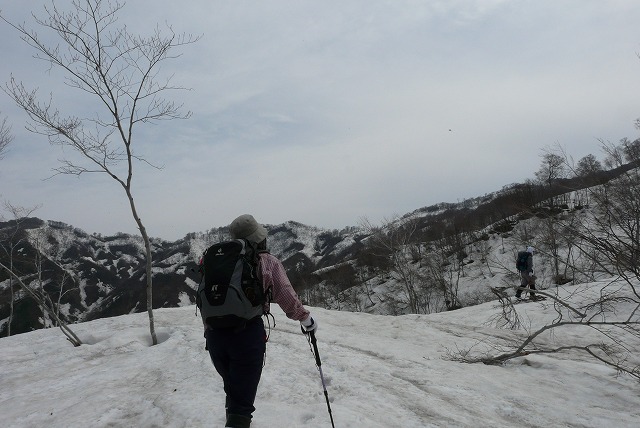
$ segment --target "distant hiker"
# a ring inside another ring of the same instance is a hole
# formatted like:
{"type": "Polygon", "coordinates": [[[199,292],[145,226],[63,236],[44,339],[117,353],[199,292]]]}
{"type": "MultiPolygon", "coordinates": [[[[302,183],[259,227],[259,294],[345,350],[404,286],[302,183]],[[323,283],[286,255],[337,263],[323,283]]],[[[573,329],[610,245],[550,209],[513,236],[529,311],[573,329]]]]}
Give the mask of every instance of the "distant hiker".
{"type": "Polygon", "coordinates": [[[201,263],[204,273],[205,286],[209,278],[209,291],[201,286],[198,291],[199,305],[205,326],[205,337],[210,356],[216,370],[222,378],[226,395],[226,427],[247,428],[251,423],[257,389],[261,377],[267,338],[262,315],[268,314],[270,301],[277,303],[284,311],[288,318],[299,321],[306,332],[316,331],[317,324],[302,304],[292,286],[280,260],[267,252],[267,230],[250,215],[246,214],[238,217],[229,225],[232,241],[213,245],[205,254],[201,263]],[[261,290],[251,294],[259,294],[262,299],[253,313],[249,304],[249,314],[244,320],[242,315],[225,315],[238,310],[243,303],[236,296],[240,293],[228,292],[231,286],[218,284],[221,280],[211,280],[212,275],[219,279],[222,275],[215,270],[227,271],[227,282],[234,281],[241,283],[240,290],[247,291],[248,275],[255,279],[253,283],[261,285],[261,290]],[[236,256],[230,269],[221,268],[219,263],[224,263],[225,254],[233,255],[234,248],[241,248],[241,257],[236,256]],[[235,307],[227,311],[223,317],[214,311],[222,311],[231,299],[235,307]],[[253,268],[245,263],[252,258],[255,262],[257,275],[252,274],[253,268]],[[223,304],[211,302],[217,300],[223,304]]]}
{"type": "MultiPolygon", "coordinates": [[[[530,298],[535,300],[536,296],[534,292],[536,290],[535,285],[535,277],[533,274],[533,262],[534,248],[530,246],[524,251],[519,252],[516,263],[516,267],[520,274],[521,280],[520,287],[525,288],[529,287],[531,289],[530,294],[530,298]]],[[[522,293],[522,289],[518,289],[515,294],[515,298],[520,298],[522,293]]]]}

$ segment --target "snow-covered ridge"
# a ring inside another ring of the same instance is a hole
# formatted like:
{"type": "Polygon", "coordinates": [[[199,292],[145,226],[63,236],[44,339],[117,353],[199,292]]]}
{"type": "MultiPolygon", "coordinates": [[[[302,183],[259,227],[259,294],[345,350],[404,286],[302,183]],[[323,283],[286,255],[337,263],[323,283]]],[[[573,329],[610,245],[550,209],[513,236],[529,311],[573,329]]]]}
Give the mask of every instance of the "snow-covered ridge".
{"type": "MultiPolygon", "coordinates": [[[[523,338],[526,332],[499,328],[493,321],[501,310],[494,301],[453,312],[393,317],[310,308],[319,323],[318,344],[332,412],[337,427],[370,428],[409,427],[456,427],[460,428],[537,426],[542,428],[569,427],[636,427],[640,416],[640,397],[637,393],[637,381],[570,348],[564,352],[520,357],[502,366],[458,363],[447,358],[449,351],[488,345],[501,337],[523,338]]],[[[72,326],[85,344],[75,349],[57,329],[47,329],[0,339],[0,358],[3,370],[0,379],[0,411],[3,427],[97,427],[193,427],[222,426],[224,422],[224,391],[204,346],[201,323],[191,307],[156,310],[155,317],[159,344],[151,347],[146,314],[134,314],[91,321],[72,326]]],[[[271,331],[265,366],[258,392],[253,425],[257,428],[278,427],[304,428],[330,426],[329,416],[314,358],[297,322],[292,322],[274,305],[277,327],[271,331]]],[[[534,330],[558,316],[551,304],[531,303],[517,306],[534,330]]],[[[593,338],[588,331],[571,328],[558,335],[552,333],[540,338],[541,344],[562,341],[568,345],[583,345],[593,338]]],[[[557,293],[576,298],[598,291],[601,283],[583,284],[579,291],[560,288],[557,293]]]]}

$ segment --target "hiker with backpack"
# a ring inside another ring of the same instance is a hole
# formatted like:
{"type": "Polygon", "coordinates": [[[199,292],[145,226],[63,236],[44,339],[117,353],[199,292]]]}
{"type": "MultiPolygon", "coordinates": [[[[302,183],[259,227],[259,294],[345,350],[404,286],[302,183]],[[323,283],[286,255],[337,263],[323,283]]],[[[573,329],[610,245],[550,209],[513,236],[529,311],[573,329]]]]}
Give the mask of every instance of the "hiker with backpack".
{"type": "Polygon", "coordinates": [[[226,427],[247,428],[251,423],[257,389],[261,375],[268,336],[264,328],[263,315],[268,315],[270,302],[276,302],[290,319],[300,321],[304,333],[316,332],[317,324],[308,310],[304,308],[289,280],[281,261],[267,251],[267,230],[250,215],[246,214],[235,218],[229,227],[232,240],[211,246],[205,253],[200,265],[203,276],[197,295],[197,304],[203,319],[207,349],[216,370],[222,378],[226,395],[226,427]]]}
{"type": "Polygon", "coordinates": [[[516,267],[520,274],[521,279],[520,288],[516,290],[515,297],[520,300],[523,288],[530,288],[530,300],[536,300],[537,298],[535,292],[536,289],[535,284],[535,277],[533,274],[533,262],[534,248],[530,246],[525,250],[518,253],[516,264],[516,267]]]}

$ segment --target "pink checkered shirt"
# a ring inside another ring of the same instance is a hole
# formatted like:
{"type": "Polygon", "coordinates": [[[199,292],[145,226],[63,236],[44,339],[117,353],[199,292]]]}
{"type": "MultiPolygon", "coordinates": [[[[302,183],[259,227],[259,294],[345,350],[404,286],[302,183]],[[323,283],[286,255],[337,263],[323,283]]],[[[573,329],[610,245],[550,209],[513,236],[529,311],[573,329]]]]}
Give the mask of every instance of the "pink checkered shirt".
{"type": "MultiPolygon", "coordinates": [[[[272,255],[267,253],[260,253],[260,270],[262,277],[265,290],[271,287],[272,291],[272,302],[277,303],[283,310],[288,318],[299,321],[305,320],[309,315],[309,311],[305,309],[290,282],[283,266],[279,259],[272,255]]],[[[265,310],[269,309],[269,302],[265,306],[265,310]]]]}

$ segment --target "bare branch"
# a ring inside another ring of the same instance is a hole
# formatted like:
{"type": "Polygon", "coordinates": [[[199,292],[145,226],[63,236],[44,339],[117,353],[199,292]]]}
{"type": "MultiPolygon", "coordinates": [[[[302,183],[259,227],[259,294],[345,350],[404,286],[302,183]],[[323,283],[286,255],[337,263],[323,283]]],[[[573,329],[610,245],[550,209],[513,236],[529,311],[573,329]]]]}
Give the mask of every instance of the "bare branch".
{"type": "MultiPolygon", "coordinates": [[[[0,17],[19,32],[23,40],[36,51],[36,57],[65,72],[65,83],[99,99],[106,113],[84,118],[72,116],[62,118],[52,104],[52,99],[45,103],[37,102],[37,90],[28,90],[13,78],[4,90],[28,113],[33,122],[29,129],[47,136],[52,144],[71,146],[91,162],[93,167],[77,165],[77,161],[66,159],[57,174],[78,174],[101,171],[113,176],[113,166],[123,161],[138,160],[156,167],[141,155],[132,153],[131,146],[135,124],[190,117],[190,112],[180,113],[183,105],[161,97],[166,91],[185,89],[171,85],[172,76],[164,80],[159,79],[159,67],[162,62],[180,56],[171,54],[175,48],[193,43],[200,38],[186,34],[177,35],[169,25],[166,29],[170,33],[166,37],[158,26],[149,37],[132,35],[125,26],[118,26],[117,15],[125,5],[121,2],[85,1],[74,0],[71,12],[62,12],[57,6],[45,7],[46,16],[42,18],[34,17],[37,24],[59,36],[60,44],[50,45],[36,32],[21,24],[14,24],[0,17]],[[95,126],[91,130],[85,125],[90,122],[95,126]]],[[[124,185],[130,184],[132,171],[129,163],[126,174],[118,179],[124,185]]]]}
{"type": "Polygon", "coordinates": [[[47,137],[50,143],[73,149],[81,160],[62,158],[55,174],[68,174],[105,173],[121,185],[128,199],[132,215],[145,242],[147,291],[147,307],[153,344],[157,344],[152,313],[152,276],[151,267],[152,255],[150,241],[135,204],[132,192],[134,161],[139,161],[158,169],[142,155],[133,151],[133,136],[138,124],[154,123],[163,120],[188,118],[190,113],[181,113],[182,105],[163,97],[166,92],[181,89],[171,84],[171,77],[160,79],[159,68],[164,62],[179,57],[172,52],[177,48],[196,42],[200,38],[186,34],[177,35],[167,24],[167,36],[158,27],[147,37],[131,34],[126,26],[118,25],[117,16],[125,5],[117,1],[89,0],[72,0],[69,12],[63,12],[54,4],[45,8],[45,18],[33,17],[40,27],[55,34],[60,44],[49,44],[48,40],[23,24],[13,24],[0,15],[0,18],[17,30],[24,41],[35,50],[37,58],[62,71],[65,77],[64,83],[97,101],[99,106],[96,112],[85,117],[71,115],[64,117],[53,105],[51,96],[48,102],[39,102],[37,90],[29,90],[14,78],[2,89],[30,116],[29,130],[47,137]]]}
{"type": "Polygon", "coordinates": [[[22,288],[28,294],[53,318],[55,319],[59,327],[68,339],[74,346],[78,346],[82,345],[82,342],[68,326],[68,325],[59,318],[53,308],[47,305],[46,298],[39,296],[37,292],[25,284],[19,276],[1,262],[0,263],[0,268],[6,271],[22,288]]]}
{"type": "Polygon", "coordinates": [[[11,133],[11,126],[7,122],[7,118],[3,118],[0,124],[0,159],[3,159],[9,145],[13,141],[13,136],[11,133]]]}

